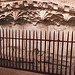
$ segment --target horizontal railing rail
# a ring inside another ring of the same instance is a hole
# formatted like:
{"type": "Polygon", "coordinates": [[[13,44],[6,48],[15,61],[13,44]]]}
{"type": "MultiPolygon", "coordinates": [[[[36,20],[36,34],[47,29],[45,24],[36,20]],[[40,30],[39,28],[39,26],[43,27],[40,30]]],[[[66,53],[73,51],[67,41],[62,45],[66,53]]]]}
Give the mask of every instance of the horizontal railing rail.
{"type": "Polygon", "coordinates": [[[26,38],[28,39],[24,38],[14,38],[4,37],[0,37],[1,41],[3,39],[15,39],[26,40],[33,40],[44,41],[52,41],[59,42],[57,41],[62,42],[64,42],[73,43],[71,42],[75,43],[75,41],[68,41],[56,40],[51,40],[45,39],[47,40],[43,39],[32,39],[26,38]]]}

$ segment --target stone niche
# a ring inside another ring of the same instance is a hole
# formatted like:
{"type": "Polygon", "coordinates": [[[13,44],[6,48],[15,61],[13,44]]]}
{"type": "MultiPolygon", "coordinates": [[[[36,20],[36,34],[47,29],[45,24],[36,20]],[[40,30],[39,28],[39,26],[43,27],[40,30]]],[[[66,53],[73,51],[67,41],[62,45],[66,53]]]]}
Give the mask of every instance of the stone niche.
{"type": "MultiPolygon", "coordinates": [[[[63,6],[61,3],[63,2],[59,3],[60,2],[55,3],[50,1],[44,1],[40,0],[42,1],[36,0],[38,1],[34,0],[35,1],[31,0],[33,1],[28,0],[28,1],[27,0],[23,1],[10,1],[0,2],[0,27],[1,31],[3,28],[4,30],[8,29],[9,31],[9,28],[12,32],[12,28],[14,30],[22,30],[20,31],[25,30],[23,31],[30,30],[32,35],[33,30],[37,30],[38,34],[40,31],[42,31],[43,35],[42,37],[45,38],[45,35],[44,34],[46,30],[47,34],[47,38],[49,38],[49,35],[48,34],[50,30],[52,35],[51,38],[53,38],[53,34],[55,30],[56,35],[55,33],[55,39],[58,39],[58,32],[60,32],[60,41],[62,38],[62,32],[64,32],[64,40],[67,40],[67,35],[69,31],[69,36],[72,36],[72,30],[74,34],[74,36],[73,40],[75,41],[75,7],[73,6],[68,5],[63,3],[63,6]]],[[[64,57],[66,54],[66,48],[67,44],[65,42],[64,47],[64,57]]],[[[75,45],[74,47],[75,43],[73,46],[73,55],[75,58],[75,45]]],[[[59,53],[61,56],[61,51],[62,43],[60,43],[59,53]]],[[[55,43],[55,52],[57,55],[57,43],[55,43]]],[[[53,46],[51,46],[52,51],[53,50],[53,46]]],[[[40,34],[37,35],[39,36],[38,39],[39,37],[40,39],[40,34]]],[[[69,37],[69,40],[71,40],[71,37],[69,37]]],[[[43,47],[44,45],[46,43],[43,43],[43,47]]],[[[70,47],[69,45],[69,51],[70,49],[71,45],[70,47]]],[[[48,50],[48,45],[47,48],[48,50]]],[[[44,51],[44,46],[43,49],[44,51]]],[[[52,43],[51,45],[53,45],[52,43]]],[[[38,48],[40,48],[39,46],[38,48]]]]}

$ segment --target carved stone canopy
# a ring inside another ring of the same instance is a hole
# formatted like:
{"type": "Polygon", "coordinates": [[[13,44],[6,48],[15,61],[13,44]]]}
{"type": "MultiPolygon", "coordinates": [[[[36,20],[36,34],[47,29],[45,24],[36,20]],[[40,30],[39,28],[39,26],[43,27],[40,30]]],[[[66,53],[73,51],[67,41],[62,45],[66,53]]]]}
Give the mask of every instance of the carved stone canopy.
{"type": "Polygon", "coordinates": [[[15,24],[13,25],[17,24],[21,24],[21,25],[26,23],[30,23],[34,25],[37,25],[39,23],[44,23],[46,25],[59,25],[57,26],[62,25],[75,25],[75,7],[65,5],[61,6],[63,5],[60,6],[59,4],[56,4],[52,2],[47,2],[35,1],[31,1],[29,4],[29,2],[25,0],[26,1],[16,1],[4,2],[0,2],[0,25],[11,24],[15,24]]]}

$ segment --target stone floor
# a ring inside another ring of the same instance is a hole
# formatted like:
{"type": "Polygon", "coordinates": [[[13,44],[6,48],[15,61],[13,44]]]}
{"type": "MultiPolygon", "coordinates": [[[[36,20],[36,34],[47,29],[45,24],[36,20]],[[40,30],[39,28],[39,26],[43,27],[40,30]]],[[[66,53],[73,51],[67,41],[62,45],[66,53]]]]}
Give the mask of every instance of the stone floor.
{"type": "Polygon", "coordinates": [[[46,75],[44,74],[34,73],[26,71],[15,70],[13,69],[4,68],[0,67],[0,75],[46,75]]]}

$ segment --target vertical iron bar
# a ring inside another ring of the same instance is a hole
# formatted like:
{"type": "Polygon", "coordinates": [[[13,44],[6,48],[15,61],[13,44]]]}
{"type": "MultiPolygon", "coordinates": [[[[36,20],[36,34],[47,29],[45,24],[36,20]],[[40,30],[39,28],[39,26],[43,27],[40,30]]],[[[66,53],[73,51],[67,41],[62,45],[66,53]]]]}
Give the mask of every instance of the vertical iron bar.
{"type": "Polygon", "coordinates": [[[8,56],[7,45],[7,28],[6,30],[6,58],[7,60],[6,65],[8,68],[8,56]]]}
{"type": "Polygon", "coordinates": [[[31,68],[31,33],[29,29],[29,71],[31,68]]]}
{"type": "Polygon", "coordinates": [[[0,30],[0,59],[1,57],[1,28],[0,30]]]}
{"type": "Polygon", "coordinates": [[[11,68],[11,60],[10,53],[11,55],[10,51],[11,53],[10,48],[10,28],[9,30],[9,65],[11,68]]]}
{"type": "Polygon", "coordinates": [[[27,68],[27,29],[26,31],[26,70],[27,68]]]}
{"type": "Polygon", "coordinates": [[[20,29],[19,31],[19,69],[20,67],[20,29]]]}
{"type": "Polygon", "coordinates": [[[74,66],[74,75],[75,75],[75,64],[74,66]]]}
{"type": "Polygon", "coordinates": [[[23,42],[24,34],[24,30],[22,30],[22,69],[24,69],[23,62],[23,42]]]}
{"type": "Polygon", "coordinates": [[[2,60],[1,48],[1,28],[0,30],[0,67],[1,65],[2,61],[1,58],[2,60]]]}
{"type": "Polygon", "coordinates": [[[60,33],[58,31],[58,40],[57,51],[57,65],[56,74],[58,74],[58,65],[59,53],[59,35],[60,33]]]}
{"type": "Polygon", "coordinates": [[[38,71],[38,65],[37,60],[38,48],[38,35],[36,30],[36,71],[38,71]]]}
{"type": "Polygon", "coordinates": [[[40,33],[40,71],[42,70],[41,67],[42,69],[41,61],[42,56],[41,58],[42,55],[42,30],[40,33]]]}
{"type": "MultiPolygon", "coordinates": [[[[1,55],[1,67],[2,65],[2,54],[1,55]]],[[[2,53],[2,48],[1,47],[1,51],[2,53]]],[[[1,35],[1,34],[0,33],[0,35],[1,35]]],[[[2,42],[2,39],[1,40],[2,42]]]]}
{"type": "Polygon", "coordinates": [[[5,54],[4,47],[4,28],[3,31],[3,57],[4,61],[3,62],[3,66],[5,66],[5,56],[4,52],[5,54]]]}
{"type": "Polygon", "coordinates": [[[54,72],[54,54],[55,42],[55,32],[54,30],[53,39],[53,56],[52,67],[52,75],[54,72]]]}
{"type": "Polygon", "coordinates": [[[14,54],[13,51],[14,53],[14,49],[13,42],[14,44],[13,35],[13,29],[12,32],[12,65],[14,68],[14,54]]]}
{"type": "Polygon", "coordinates": [[[51,37],[51,32],[49,32],[49,47],[48,58],[48,73],[50,73],[50,49],[51,37]]]}
{"type": "Polygon", "coordinates": [[[60,74],[62,75],[62,70],[63,58],[63,54],[64,42],[64,32],[62,32],[62,47],[61,58],[61,67],[60,74]]]}
{"type": "Polygon", "coordinates": [[[15,68],[17,68],[17,30],[15,30],[15,68]]]}
{"type": "Polygon", "coordinates": [[[17,30],[16,33],[16,69],[17,67],[17,54],[18,56],[17,51],[17,30]]]}
{"type": "MultiPolygon", "coordinates": [[[[7,66],[7,46],[6,49],[6,53],[5,51],[6,55],[6,59],[5,57],[6,61],[6,65],[4,66],[7,66]]],[[[6,47],[7,45],[7,41],[6,42],[6,47]]],[[[7,38],[5,39],[7,40],[7,38]]],[[[7,29],[6,30],[7,32],[7,29]]],[[[5,34],[6,34],[6,33],[5,32],[5,34]]]]}
{"type": "Polygon", "coordinates": [[[45,69],[46,57],[46,30],[45,33],[45,44],[44,55],[44,71],[45,73],[46,67],[45,69]]]}
{"type": "Polygon", "coordinates": [[[67,75],[67,65],[68,53],[68,45],[69,37],[69,33],[68,31],[67,40],[67,44],[66,55],[66,66],[65,71],[65,75],[67,75]]]}
{"type": "Polygon", "coordinates": [[[70,54],[71,52],[70,57],[70,64],[69,75],[71,75],[71,71],[72,63],[72,55],[73,43],[73,31],[72,34],[72,39],[71,46],[71,50],[70,54]]]}
{"type": "Polygon", "coordinates": [[[34,63],[35,65],[34,58],[34,41],[35,31],[33,31],[33,72],[34,70],[34,63]]]}

